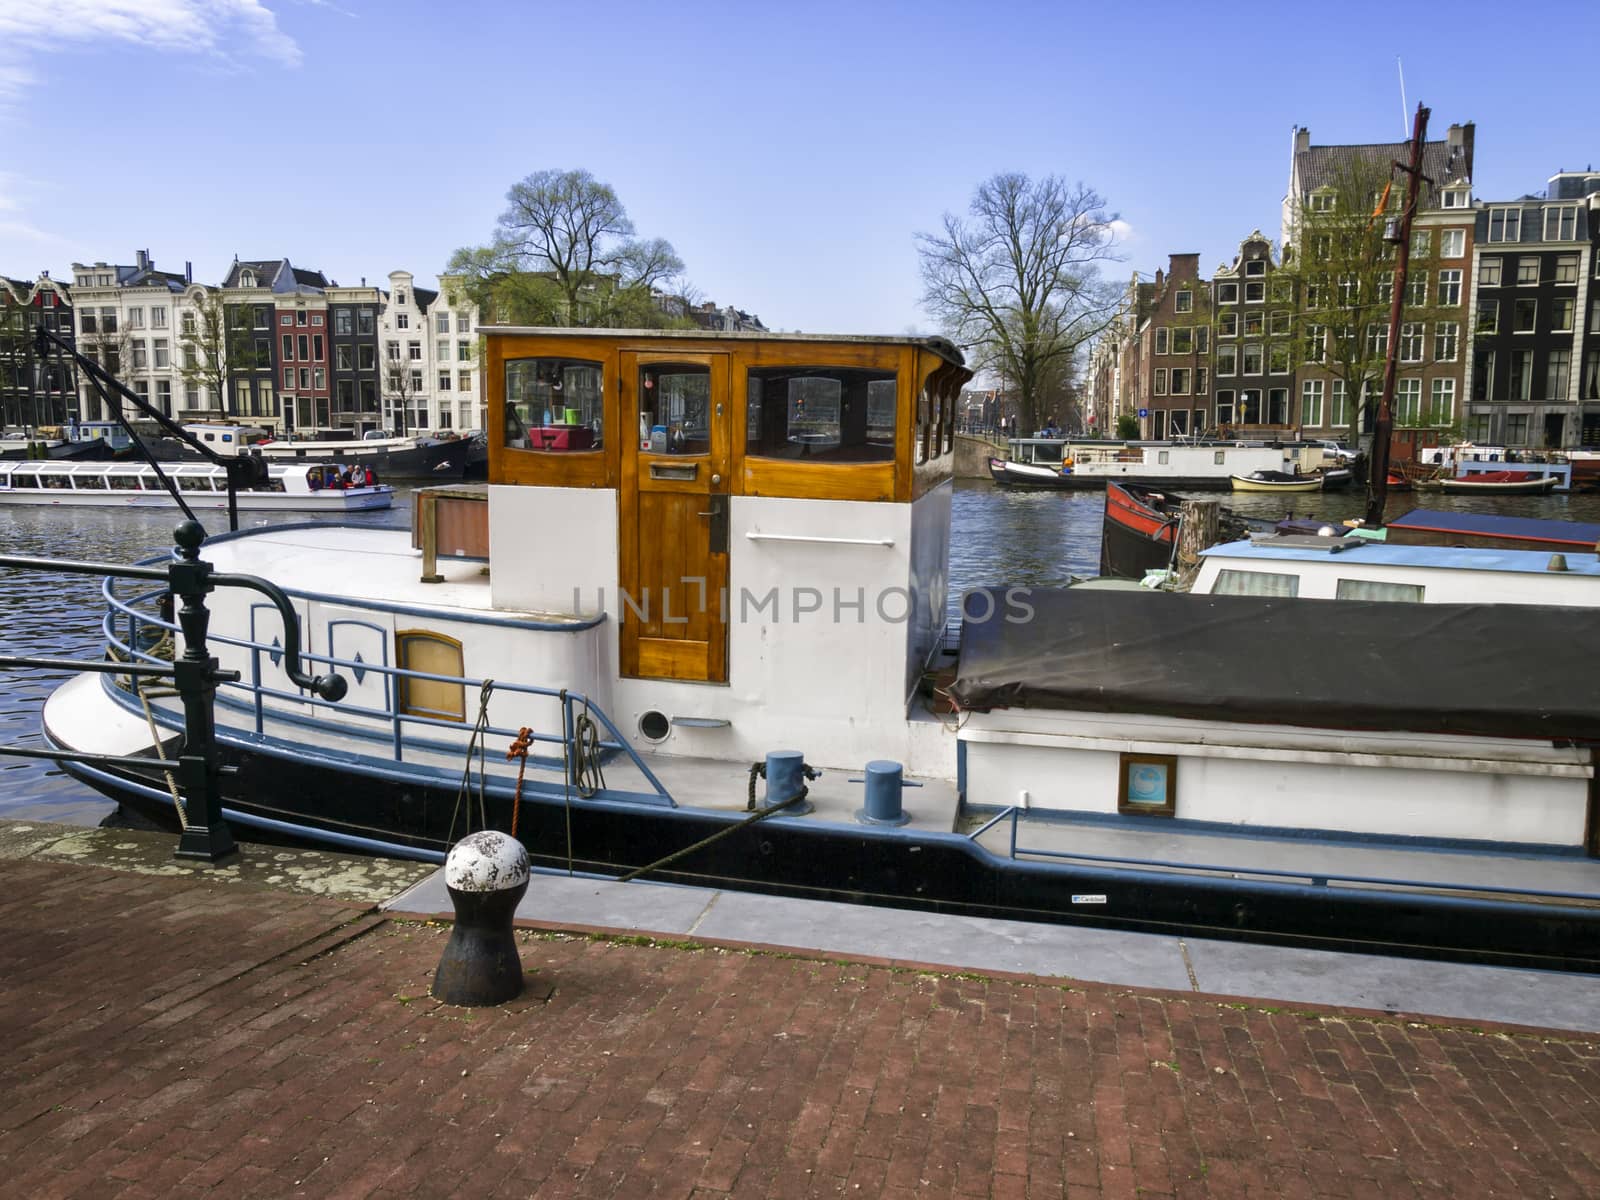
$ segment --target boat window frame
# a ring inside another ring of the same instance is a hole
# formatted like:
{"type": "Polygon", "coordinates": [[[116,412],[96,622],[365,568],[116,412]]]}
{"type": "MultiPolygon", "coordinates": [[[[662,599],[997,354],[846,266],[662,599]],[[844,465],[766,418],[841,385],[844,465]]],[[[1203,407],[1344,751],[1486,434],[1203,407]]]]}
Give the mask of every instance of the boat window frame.
{"type": "MultiPolygon", "coordinates": [[[[453,648],[457,660],[460,698],[459,711],[453,712],[440,708],[427,708],[411,704],[408,695],[412,682],[436,685],[441,688],[453,686],[438,680],[413,680],[405,673],[397,674],[394,700],[396,714],[401,717],[418,717],[431,720],[466,722],[466,689],[464,673],[464,646],[461,640],[428,628],[395,629],[394,638],[396,669],[400,672],[421,670],[409,664],[406,653],[408,639],[426,640],[453,648]]],[[[443,675],[447,672],[422,672],[431,675],[443,675]]]]}
{"type": "Polygon", "coordinates": [[[1178,790],[1179,756],[1126,751],[1119,754],[1119,765],[1117,810],[1119,814],[1143,817],[1175,818],[1178,790]],[[1130,769],[1139,766],[1159,767],[1165,772],[1162,802],[1154,804],[1130,799],[1130,769]]]}
{"type": "Polygon", "coordinates": [[[486,356],[484,384],[488,401],[487,423],[490,479],[498,483],[561,487],[618,488],[620,477],[620,444],[627,433],[620,414],[620,341],[605,341],[593,338],[517,334],[494,338],[486,356]],[[506,385],[508,364],[519,360],[550,358],[576,360],[600,365],[602,445],[596,449],[577,451],[550,451],[504,445],[507,402],[506,385]]]}

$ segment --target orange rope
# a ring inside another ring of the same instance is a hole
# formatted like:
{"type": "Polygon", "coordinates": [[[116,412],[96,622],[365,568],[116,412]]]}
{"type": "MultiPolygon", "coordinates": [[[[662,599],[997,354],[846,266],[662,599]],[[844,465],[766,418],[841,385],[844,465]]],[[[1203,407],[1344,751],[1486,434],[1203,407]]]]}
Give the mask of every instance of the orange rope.
{"type": "Polygon", "coordinates": [[[516,758],[520,760],[513,805],[511,828],[510,832],[513,837],[517,836],[518,820],[522,798],[522,791],[528,751],[532,743],[533,730],[528,727],[521,727],[518,736],[511,744],[506,753],[506,761],[516,758]]]}

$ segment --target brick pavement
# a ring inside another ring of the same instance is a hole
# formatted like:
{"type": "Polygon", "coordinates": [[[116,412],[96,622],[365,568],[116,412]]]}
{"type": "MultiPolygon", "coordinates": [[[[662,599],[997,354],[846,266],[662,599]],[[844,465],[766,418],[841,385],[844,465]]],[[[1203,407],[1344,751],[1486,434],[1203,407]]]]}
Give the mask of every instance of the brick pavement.
{"type": "Polygon", "coordinates": [[[1352,1014],[1287,1012],[1208,999],[710,948],[530,931],[522,935],[529,995],[498,1010],[439,1007],[426,993],[447,929],[382,920],[342,902],[62,864],[10,862],[0,912],[0,1194],[20,1196],[532,1196],[1453,1197],[1600,1196],[1600,1044],[1566,1035],[1486,1031],[1352,1014]]]}

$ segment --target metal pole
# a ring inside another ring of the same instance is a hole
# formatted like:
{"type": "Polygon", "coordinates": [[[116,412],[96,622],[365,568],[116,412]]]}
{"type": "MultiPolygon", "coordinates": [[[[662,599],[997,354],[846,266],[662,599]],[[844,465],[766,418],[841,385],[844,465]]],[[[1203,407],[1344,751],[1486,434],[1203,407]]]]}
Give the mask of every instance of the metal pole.
{"type": "Polygon", "coordinates": [[[1419,103],[1414,120],[1407,177],[1406,200],[1400,223],[1399,240],[1389,322],[1385,368],[1377,415],[1371,465],[1368,482],[1368,504],[1365,523],[1372,528],[1383,524],[1387,497],[1387,481],[1393,420],[1391,407],[1396,377],[1399,339],[1409,264],[1411,231],[1416,209],[1426,128],[1430,110],[1419,103]]]}
{"type": "Polygon", "coordinates": [[[214,717],[215,673],[219,662],[207,654],[206,641],[209,617],[204,598],[214,587],[211,565],[198,557],[206,533],[196,521],[184,521],[175,529],[176,557],[167,570],[170,591],[182,605],[175,614],[184,634],[184,653],[174,661],[175,683],[185,711],[185,735],[177,773],[186,802],[186,818],[176,853],[178,857],[215,863],[237,852],[237,846],[221,814],[220,766],[215,736],[214,717]]]}

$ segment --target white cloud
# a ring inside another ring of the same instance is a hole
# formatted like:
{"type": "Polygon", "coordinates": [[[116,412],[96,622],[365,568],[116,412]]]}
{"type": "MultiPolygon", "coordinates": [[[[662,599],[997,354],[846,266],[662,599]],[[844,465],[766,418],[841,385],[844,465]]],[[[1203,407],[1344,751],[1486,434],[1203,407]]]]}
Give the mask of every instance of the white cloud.
{"type": "Polygon", "coordinates": [[[35,77],[27,63],[33,55],[108,41],[157,51],[228,59],[248,56],[259,57],[289,68],[299,67],[303,56],[296,42],[279,29],[275,15],[258,0],[53,0],[49,3],[23,2],[0,5],[0,75],[0,98],[14,96],[35,77]]]}
{"type": "Polygon", "coordinates": [[[1132,226],[1125,220],[1118,218],[1110,221],[1110,227],[1114,240],[1119,243],[1125,243],[1136,239],[1136,235],[1132,226]]]}

